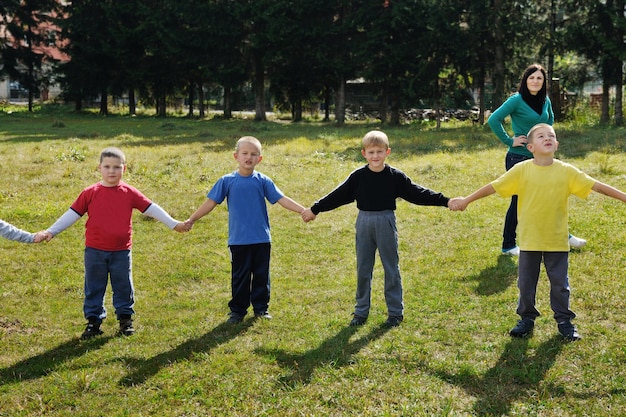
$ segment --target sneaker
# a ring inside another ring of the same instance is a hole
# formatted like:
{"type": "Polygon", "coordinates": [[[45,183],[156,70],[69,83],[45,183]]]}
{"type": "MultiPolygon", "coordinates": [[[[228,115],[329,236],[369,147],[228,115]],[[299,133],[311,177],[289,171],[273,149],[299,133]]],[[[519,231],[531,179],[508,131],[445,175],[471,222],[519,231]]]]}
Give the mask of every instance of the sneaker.
{"type": "Polygon", "coordinates": [[[586,240],[572,235],[569,235],[569,242],[570,248],[581,248],[585,246],[587,242],[586,240]]]}
{"type": "Polygon", "coordinates": [[[254,314],[254,317],[257,318],[268,320],[270,320],[273,318],[269,313],[268,311],[262,311],[264,312],[259,312],[254,314]]]}
{"type": "Polygon", "coordinates": [[[502,249],[502,253],[503,255],[514,256],[519,256],[520,250],[518,246],[508,249],[502,249]]]}
{"type": "Polygon", "coordinates": [[[582,338],[577,331],[576,327],[569,321],[558,323],[558,328],[559,332],[566,341],[576,341],[582,338]]]}
{"type": "Polygon", "coordinates": [[[398,315],[400,316],[389,316],[385,322],[383,326],[387,328],[398,327],[403,320],[403,315],[398,315]]]}
{"type": "Polygon", "coordinates": [[[367,320],[367,317],[359,316],[355,314],[353,314],[353,318],[349,324],[349,326],[361,326],[365,324],[367,320]]]}
{"type": "Polygon", "coordinates": [[[81,337],[82,340],[90,339],[90,338],[103,334],[103,331],[100,329],[101,321],[97,319],[90,318],[88,321],[86,328],[82,334],[81,337]]]}
{"type": "Polygon", "coordinates": [[[244,317],[244,316],[241,315],[236,313],[230,313],[227,323],[232,324],[237,324],[242,322],[244,317]]]}
{"type": "Polygon", "coordinates": [[[534,327],[534,320],[530,318],[522,318],[513,329],[510,330],[510,334],[512,337],[525,338],[531,335],[533,331],[534,327]]]}
{"type": "Polygon", "coordinates": [[[133,325],[133,320],[131,316],[129,315],[125,315],[120,317],[119,322],[119,333],[125,336],[131,336],[135,333],[135,329],[133,325]]]}

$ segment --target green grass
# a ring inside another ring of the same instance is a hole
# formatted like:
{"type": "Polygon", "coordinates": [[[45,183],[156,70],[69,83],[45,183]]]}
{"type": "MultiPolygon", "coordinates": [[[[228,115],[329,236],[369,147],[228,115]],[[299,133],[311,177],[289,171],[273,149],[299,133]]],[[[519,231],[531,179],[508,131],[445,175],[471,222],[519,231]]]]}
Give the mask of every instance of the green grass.
{"type": "MultiPolygon", "coordinates": [[[[136,214],[134,221],[133,271],[137,294],[137,334],[129,338],[115,337],[115,320],[104,321],[105,335],[87,342],[77,340],[85,325],[82,315],[83,220],[48,243],[32,246],[0,239],[0,416],[477,416],[613,416],[626,414],[626,339],[624,263],[624,204],[593,193],[587,201],[571,199],[570,229],[590,243],[570,256],[572,305],[583,340],[569,345],[559,341],[549,307],[547,279],[543,272],[538,295],[539,317],[533,339],[513,340],[506,334],[516,320],[516,259],[499,256],[502,223],[508,201],[496,196],[481,200],[462,213],[399,202],[397,211],[405,300],[405,323],[391,331],[380,327],[386,318],[380,262],[376,264],[370,321],[362,328],[348,328],[355,292],[354,229],[356,209],[352,204],[322,215],[305,225],[296,214],[270,206],[273,239],[271,320],[225,326],[230,287],[226,208],[220,207],[197,223],[189,234],[176,234],[160,223],[136,214]]],[[[102,148],[115,144],[125,150],[130,166],[124,178],[182,221],[198,207],[217,178],[235,168],[232,152],[236,139],[249,133],[264,142],[264,158],[258,169],[273,178],[285,193],[305,205],[312,204],[364,162],[359,154],[360,137],[378,124],[351,124],[342,128],[331,124],[204,120],[82,115],[43,109],[35,114],[0,112],[0,218],[30,231],[44,229],[65,211],[84,187],[98,180],[97,158],[102,148]]],[[[394,128],[383,126],[393,144],[389,162],[423,185],[453,196],[467,194],[504,172],[504,148],[486,128],[450,123],[438,131],[426,123],[394,128]]],[[[600,180],[626,190],[625,129],[607,129],[571,122],[557,125],[561,159],[572,162],[600,180]]],[[[105,304],[112,315],[109,293],[105,304]]]]}

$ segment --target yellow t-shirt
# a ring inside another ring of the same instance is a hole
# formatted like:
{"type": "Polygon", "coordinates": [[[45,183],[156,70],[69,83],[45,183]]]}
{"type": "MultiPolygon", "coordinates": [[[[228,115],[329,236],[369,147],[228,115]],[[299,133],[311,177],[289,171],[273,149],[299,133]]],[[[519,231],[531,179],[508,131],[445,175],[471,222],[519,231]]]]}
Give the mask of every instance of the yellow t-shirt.
{"type": "Polygon", "coordinates": [[[545,251],[552,252],[569,251],[568,235],[568,197],[573,194],[582,199],[587,199],[596,180],[570,164],[555,159],[552,165],[546,166],[540,166],[533,163],[532,159],[517,164],[503,175],[491,183],[497,193],[505,198],[518,194],[518,224],[519,246],[521,250],[530,251],[545,251]]]}

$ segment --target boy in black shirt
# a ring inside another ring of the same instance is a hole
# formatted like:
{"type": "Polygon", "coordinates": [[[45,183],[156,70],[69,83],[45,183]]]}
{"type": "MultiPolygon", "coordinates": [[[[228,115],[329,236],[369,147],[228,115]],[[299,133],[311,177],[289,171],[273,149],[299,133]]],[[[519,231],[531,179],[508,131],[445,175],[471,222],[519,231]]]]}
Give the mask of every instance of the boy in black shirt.
{"type": "Polygon", "coordinates": [[[362,153],[368,164],[353,171],[346,180],[331,192],[302,213],[303,220],[307,222],[315,219],[318,213],[332,210],[340,206],[356,201],[359,212],[356,222],[357,288],[355,309],[349,326],[359,326],[365,324],[369,314],[371,295],[371,284],[376,252],[377,248],[384,269],[385,289],[385,296],[388,312],[387,327],[397,327],[403,320],[403,292],[399,267],[398,238],[395,215],[396,199],[399,197],[413,204],[449,207],[449,198],[416,184],[401,171],[386,164],[385,160],[391,151],[387,135],[381,131],[370,131],[364,137],[362,143],[362,153]]]}

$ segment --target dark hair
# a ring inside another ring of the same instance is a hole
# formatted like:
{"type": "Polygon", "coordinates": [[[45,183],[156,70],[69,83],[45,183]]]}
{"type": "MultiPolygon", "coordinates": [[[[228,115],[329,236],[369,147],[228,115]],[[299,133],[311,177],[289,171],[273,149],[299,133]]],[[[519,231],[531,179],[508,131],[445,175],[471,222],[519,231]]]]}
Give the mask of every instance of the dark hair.
{"type": "Polygon", "coordinates": [[[539,114],[541,114],[547,94],[547,71],[539,64],[533,64],[527,67],[522,76],[518,90],[524,101],[539,114]],[[536,72],[540,70],[544,77],[544,82],[542,88],[536,95],[532,95],[529,91],[527,85],[527,80],[530,75],[536,72]]]}

